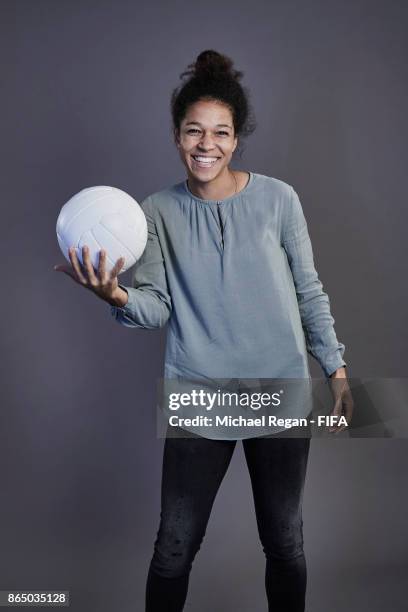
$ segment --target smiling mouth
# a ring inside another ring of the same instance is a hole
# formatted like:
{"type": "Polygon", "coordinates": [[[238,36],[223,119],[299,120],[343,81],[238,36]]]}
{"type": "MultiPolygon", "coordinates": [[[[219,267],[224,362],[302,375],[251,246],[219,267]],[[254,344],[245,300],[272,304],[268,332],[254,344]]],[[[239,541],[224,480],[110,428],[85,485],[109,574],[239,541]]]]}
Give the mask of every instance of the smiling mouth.
{"type": "Polygon", "coordinates": [[[195,166],[203,168],[207,168],[211,167],[217,163],[220,158],[220,157],[211,156],[193,155],[191,157],[193,161],[195,166]]]}

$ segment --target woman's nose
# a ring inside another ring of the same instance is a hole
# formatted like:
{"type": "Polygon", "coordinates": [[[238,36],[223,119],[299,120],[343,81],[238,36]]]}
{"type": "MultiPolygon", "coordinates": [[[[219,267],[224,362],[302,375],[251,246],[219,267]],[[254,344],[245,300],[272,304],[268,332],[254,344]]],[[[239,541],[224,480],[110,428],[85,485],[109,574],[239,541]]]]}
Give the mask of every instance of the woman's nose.
{"type": "Polygon", "coordinates": [[[209,135],[204,135],[201,139],[199,143],[199,146],[206,149],[210,149],[213,148],[213,144],[212,137],[209,135]]]}

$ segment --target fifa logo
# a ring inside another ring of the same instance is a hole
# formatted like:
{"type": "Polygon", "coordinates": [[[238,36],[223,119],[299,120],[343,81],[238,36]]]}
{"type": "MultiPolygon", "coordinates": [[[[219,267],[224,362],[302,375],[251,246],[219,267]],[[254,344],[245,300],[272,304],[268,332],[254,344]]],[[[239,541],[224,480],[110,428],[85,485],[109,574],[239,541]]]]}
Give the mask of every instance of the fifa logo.
{"type": "Polygon", "coordinates": [[[326,416],[320,415],[318,417],[318,426],[326,425],[327,426],[332,427],[340,425],[343,425],[348,426],[347,420],[346,420],[345,416],[330,415],[326,416]]]}

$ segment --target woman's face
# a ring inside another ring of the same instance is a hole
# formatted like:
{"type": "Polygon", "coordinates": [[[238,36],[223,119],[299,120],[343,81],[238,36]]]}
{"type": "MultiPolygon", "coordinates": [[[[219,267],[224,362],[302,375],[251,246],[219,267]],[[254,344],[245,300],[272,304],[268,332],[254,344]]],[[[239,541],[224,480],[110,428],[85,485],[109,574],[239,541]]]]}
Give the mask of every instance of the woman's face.
{"type": "Polygon", "coordinates": [[[211,101],[198,101],[189,106],[180,126],[180,131],[175,133],[175,138],[181,159],[187,170],[189,176],[200,182],[208,182],[213,180],[225,171],[232,157],[233,152],[237,146],[238,138],[234,136],[233,116],[230,110],[224,103],[211,101]]]}

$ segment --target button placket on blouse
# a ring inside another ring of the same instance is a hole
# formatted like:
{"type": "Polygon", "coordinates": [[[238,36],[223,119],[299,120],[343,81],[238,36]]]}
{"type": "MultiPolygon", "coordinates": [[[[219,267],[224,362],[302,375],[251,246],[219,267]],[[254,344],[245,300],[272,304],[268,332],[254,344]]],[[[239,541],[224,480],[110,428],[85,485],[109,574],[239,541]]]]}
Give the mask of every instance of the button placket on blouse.
{"type": "Polygon", "coordinates": [[[220,206],[220,202],[217,202],[217,211],[220,229],[221,239],[221,249],[223,252],[224,248],[224,225],[221,213],[220,206]]]}

